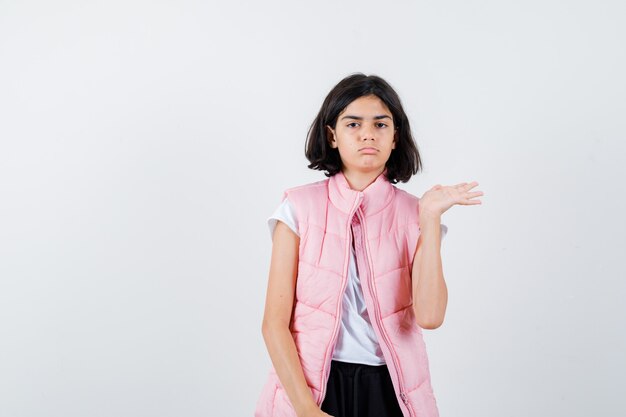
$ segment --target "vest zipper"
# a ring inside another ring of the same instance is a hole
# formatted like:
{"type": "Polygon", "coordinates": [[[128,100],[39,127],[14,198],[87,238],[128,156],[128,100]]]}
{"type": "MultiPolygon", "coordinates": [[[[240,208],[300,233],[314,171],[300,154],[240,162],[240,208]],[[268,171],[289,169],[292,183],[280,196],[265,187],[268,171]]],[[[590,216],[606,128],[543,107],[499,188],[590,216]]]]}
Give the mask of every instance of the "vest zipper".
{"type": "Polygon", "coordinates": [[[367,280],[373,301],[375,317],[375,321],[378,327],[383,340],[390,352],[395,372],[397,376],[397,381],[400,392],[399,396],[407,409],[411,417],[416,416],[404,390],[403,379],[401,376],[401,368],[396,354],[382,323],[382,319],[376,291],[374,283],[373,269],[371,263],[371,259],[369,255],[369,247],[366,236],[366,228],[360,208],[356,213],[358,219],[361,226],[360,236],[365,260],[364,264],[367,266],[367,280]]]}
{"type": "Polygon", "coordinates": [[[341,290],[339,294],[339,300],[336,313],[337,320],[336,320],[332,338],[328,346],[322,376],[321,392],[317,402],[317,405],[321,407],[326,394],[327,385],[329,377],[330,367],[335,344],[341,322],[342,311],[343,295],[346,290],[351,247],[353,238],[351,229],[352,225],[351,220],[360,204],[363,197],[362,191],[360,192],[357,197],[355,202],[349,213],[346,231],[346,239],[347,243],[346,247],[345,258],[343,269],[341,290]]]}

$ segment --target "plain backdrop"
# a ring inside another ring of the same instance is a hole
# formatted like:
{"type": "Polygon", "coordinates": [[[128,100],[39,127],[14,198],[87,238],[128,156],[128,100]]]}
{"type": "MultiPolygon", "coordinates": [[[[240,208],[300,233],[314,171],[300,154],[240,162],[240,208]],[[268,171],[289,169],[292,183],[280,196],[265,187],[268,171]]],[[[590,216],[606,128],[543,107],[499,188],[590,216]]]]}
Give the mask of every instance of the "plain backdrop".
{"type": "Polygon", "coordinates": [[[425,332],[434,389],[442,417],[625,416],[624,376],[626,369],[626,269],[625,265],[626,49],[626,7],[622,1],[275,1],[0,1],[0,417],[150,417],[251,416],[271,363],[260,333],[272,240],[266,222],[286,188],[325,178],[321,172],[308,170],[303,148],[306,132],[328,91],[343,77],[356,71],[383,76],[400,93],[424,161],[424,170],[401,188],[419,196],[433,185],[476,180],[484,194],[482,206],[453,206],[441,219],[450,228],[441,248],[450,301],[443,327],[425,332]]]}

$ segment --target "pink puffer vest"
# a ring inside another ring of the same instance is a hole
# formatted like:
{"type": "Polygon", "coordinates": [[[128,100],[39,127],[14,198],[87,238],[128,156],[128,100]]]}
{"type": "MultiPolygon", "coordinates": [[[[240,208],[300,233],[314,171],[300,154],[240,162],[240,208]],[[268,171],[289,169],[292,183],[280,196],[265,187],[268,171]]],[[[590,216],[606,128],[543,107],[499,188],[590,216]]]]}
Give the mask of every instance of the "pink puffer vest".
{"type": "MultiPolygon", "coordinates": [[[[353,231],[355,251],[365,302],[389,370],[398,400],[405,417],[438,417],[438,409],[431,385],[428,360],[421,329],[416,322],[413,310],[411,268],[419,234],[419,217],[418,198],[392,185],[383,173],[362,192],[351,190],[342,172],[327,179],[287,190],[284,195],[291,203],[298,219],[300,239],[298,272],[293,315],[290,327],[308,385],[319,406],[324,400],[331,361],[340,323],[342,295],[347,285],[348,263],[353,231]]],[[[273,367],[256,406],[255,417],[295,417],[296,413],[273,367]]]]}

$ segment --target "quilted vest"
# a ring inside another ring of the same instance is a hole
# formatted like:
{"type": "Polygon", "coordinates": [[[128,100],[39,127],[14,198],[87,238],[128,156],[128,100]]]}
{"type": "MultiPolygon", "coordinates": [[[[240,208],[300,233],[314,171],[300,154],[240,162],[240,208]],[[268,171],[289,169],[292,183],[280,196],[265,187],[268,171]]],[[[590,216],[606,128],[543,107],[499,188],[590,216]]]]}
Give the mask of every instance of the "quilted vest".
{"type": "MultiPolygon", "coordinates": [[[[438,409],[431,385],[428,359],[421,328],[417,324],[413,310],[411,269],[419,232],[419,199],[391,184],[383,173],[363,191],[352,190],[341,172],[325,180],[285,190],[283,198],[288,198],[296,214],[300,237],[298,270],[293,313],[290,327],[307,383],[317,404],[321,405],[324,400],[332,356],[340,325],[342,296],[347,284],[349,256],[353,239],[360,280],[368,312],[388,367],[398,401],[405,417],[438,417],[438,409]]],[[[256,405],[255,417],[297,417],[295,412],[273,366],[256,405]]]]}

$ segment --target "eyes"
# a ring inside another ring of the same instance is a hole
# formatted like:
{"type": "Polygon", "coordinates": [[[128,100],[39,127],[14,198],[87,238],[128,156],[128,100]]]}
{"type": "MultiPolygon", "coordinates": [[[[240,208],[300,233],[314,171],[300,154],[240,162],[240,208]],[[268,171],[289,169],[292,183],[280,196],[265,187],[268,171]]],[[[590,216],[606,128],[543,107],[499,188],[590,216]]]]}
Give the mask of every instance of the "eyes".
{"type": "MultiPolygon", "coordinates": [[[[387,128],[388,126],[386,123],[382,122],[377,122],[373,125],[375,125],[375,127],[382,129],[387,128]]],[[[352,122],[345,125],[349,128],[356,128],[361,125],[360,124],[359,122],[352,122]]]]}

